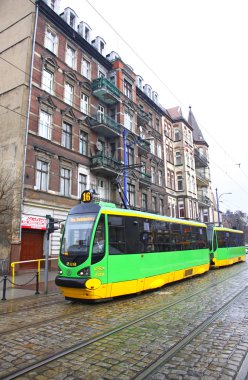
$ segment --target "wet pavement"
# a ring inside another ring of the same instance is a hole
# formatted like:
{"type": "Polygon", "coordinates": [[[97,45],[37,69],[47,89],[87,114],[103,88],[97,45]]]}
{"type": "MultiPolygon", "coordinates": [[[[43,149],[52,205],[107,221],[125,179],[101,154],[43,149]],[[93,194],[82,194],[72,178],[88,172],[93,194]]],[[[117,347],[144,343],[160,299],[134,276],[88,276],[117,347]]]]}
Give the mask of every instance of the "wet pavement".
{"type": "MultiPolygon", "coordinates": [[[[4,283],[4,276],[0,277],[0,301],[4,298],[7,300],[30,296],[34,295],[36,292],[36,272],[32,271],[28,271],[22,272],[16,274],[14,279],[14,283],[11,275],[7,275],[6,284],[6,289],[5,296],[3,291],[4,283]]],[[[54,271],[49,271],[48,276],[48,292],[55,292],[59,293],[59,290],[55,284],[54,280],[59,271],[56,270],[54,271]]],[[[43,269],[40,273],[39,285],[38,290],[40,294],[43,294],[45,289],[45,273],[43,269]]]]}
{"type": "Polygon", "coordinates": [[[122,297],[110,302],[91,305],[66,301],[58,292],[51,292],[47,295],[41,294],[0,302],[0,335],[1,339],[0,358],[0,379],[5,379],[8,375],[57,353],[62,353],[60,357],[15,378],[40,380],[51,379],[84,379],[88,380],[109,379],[120,379],[124,380],[145,378],[154,379],[231,379],[246,380],[248,369],[248,288],[248,267],[245,262],[230,267],[212,271],[202,276],[166,286],[158,290],[135,296],[122,297]],[[211,316],[216,316],[203,330],[172,354],[168,354],[188,336],[198,329],[211,316]],[[76,345],[80,345],[70,353],[63,355],[62,351],[69,349],[76,345]],[[156,363],[160,363],[151,370],[144,375],[143,371],[156,363]],[[217,314],[222,306],[223,310],[217,314]]]}

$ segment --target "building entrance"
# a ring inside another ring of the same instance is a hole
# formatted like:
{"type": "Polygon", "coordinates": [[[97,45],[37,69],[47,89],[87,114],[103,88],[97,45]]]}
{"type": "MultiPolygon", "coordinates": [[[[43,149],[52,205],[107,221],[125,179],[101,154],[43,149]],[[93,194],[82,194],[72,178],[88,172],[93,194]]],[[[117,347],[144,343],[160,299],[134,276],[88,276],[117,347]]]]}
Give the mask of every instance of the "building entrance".
{"type": "MultiPolygon", "coordinates": [[[[21,253],[20,258],[21,261],[32,260],[43,258],[43,249],[44,231],[42,230],[34,230],[22,229],[22,230],[21,253]]],[[[37,263],[32,263],[28,264],[22,265],[23,269],[29,268],[37,268],[37,263]]]]}

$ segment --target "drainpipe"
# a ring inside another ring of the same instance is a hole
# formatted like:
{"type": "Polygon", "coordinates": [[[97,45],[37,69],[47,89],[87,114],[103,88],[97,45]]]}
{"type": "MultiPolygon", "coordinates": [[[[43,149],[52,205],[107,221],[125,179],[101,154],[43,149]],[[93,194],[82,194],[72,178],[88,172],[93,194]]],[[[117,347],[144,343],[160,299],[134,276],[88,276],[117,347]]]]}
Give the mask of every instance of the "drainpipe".
{"type": "Polygon", "coordinates": [[[28,104],[26,118],[25,140],[24,145],[23,166],[22,180],[21,189],[21,211],[20,220],[19,235],[20,240],[21,238],[21,223],[24,206],[23,204],[24,198],[24,189],[25,171],[26,155],[27,149],[28,131],[29,127],[30,111],[31,98],[32,86],[32,77],[34,62],[34,57],[36,38],[37,29],[38,17],[38,0],[36,0],[35,5],[35,13],[34,30],[32,46],[31,64],[30,68],[29,81],[29,87],[28,104]]]}

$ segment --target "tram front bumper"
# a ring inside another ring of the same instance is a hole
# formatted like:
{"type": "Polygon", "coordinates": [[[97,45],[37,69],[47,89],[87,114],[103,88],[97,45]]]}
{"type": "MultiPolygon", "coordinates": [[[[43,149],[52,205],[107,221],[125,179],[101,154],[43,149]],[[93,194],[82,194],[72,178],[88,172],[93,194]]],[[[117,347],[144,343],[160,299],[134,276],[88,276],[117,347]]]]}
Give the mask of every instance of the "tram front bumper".
{"type": "Polygon", "coordinates": [[[94,290],[99,288],[101,286],[101,282],[99,279],[95,278],[87,278],[83,279],[77,278],[69,278],[58,276],[56,276],[55,280],[55,284],[60,287],[73,288],[82,288],[90,290],[94,290]]]}
{"type": "Polygon", "coordinates": [[[56,276],[55,280],[55,284],[58,286],[62,287],[75,288],[86,288],[85,283],[90,279],[86,278],[85,279],[75,278],[69,278],[58,276],[56,276]]]}

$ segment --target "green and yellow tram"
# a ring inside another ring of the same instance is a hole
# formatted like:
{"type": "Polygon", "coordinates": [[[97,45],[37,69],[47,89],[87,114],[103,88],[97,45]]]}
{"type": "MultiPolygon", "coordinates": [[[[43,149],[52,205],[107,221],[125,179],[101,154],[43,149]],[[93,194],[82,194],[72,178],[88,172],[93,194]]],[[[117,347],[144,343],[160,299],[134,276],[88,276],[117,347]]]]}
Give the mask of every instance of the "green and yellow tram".
{"type": "Polygon", "coordinates": [[[160,287],[168,283],[207,272],[210,267],[210,260],[207,236],[207,226],[203,223],[172,218],[139,211],[117,208],[114,204],[98,202],[80,203],[71,210],[68,215],[63,234],[59,262],[59,273],[55,281],[66,299],[97,300],[106,299],[122,295],[130,294],[160,287]]]}
{"type": "Polygon", "coordinates": [[[237,262],[246,261],[245,245],[244,240],[244,235],[243,231],[221,227],[208,227],[208,236],[210,245],[210,249],[211,267],[219,267],[224,266],[231,265],[237,262]]]}

